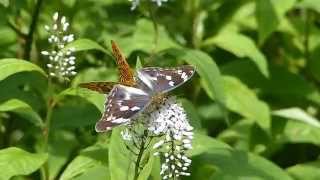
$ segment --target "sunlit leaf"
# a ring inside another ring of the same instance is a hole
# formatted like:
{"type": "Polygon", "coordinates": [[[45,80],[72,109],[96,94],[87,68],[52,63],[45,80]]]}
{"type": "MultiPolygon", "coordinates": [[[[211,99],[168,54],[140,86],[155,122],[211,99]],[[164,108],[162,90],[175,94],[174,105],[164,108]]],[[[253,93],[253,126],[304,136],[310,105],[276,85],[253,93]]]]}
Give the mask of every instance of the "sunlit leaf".
{"type": "Polygon", "coordinates": [[[220,72],[218,67],[212,58],[207,54],[201,51],[188,49],[170,49],[169,53],[173,55],[178,59],[184,60],[185,61],[190,64],[195,66],[197,72],[200,76],[204,82],[207,88],[205,89],[208,95],[213,99],[215,99],[220,103],[224,105],[225,103],[225,96],[223,88],[223,83],[220,72]]]}
{"type": "Polygon", "coordinates": [[[41,118],[29,105],[22,101],[17,99],[12,99],[10,100],[9,100],[0,104],[0,112],[12,112],[16,113],[21,117],[26,119],[37,126],[43,126],[43,123],[41,118]]]}
{"type": "Polygon", "coordinates": [[[110,141],[109,152],[109,164],[111,179],[133,179],[133,174],[134,170],[133,163],[135,160],[135,156],[132,154],[130,152],[126,147],[123,140],[120,135],[120,128],[117,128],[113,129],[110,141]]]}
{"type": "Polygon", "coordinates": [[[232,53],[241,58],[247,57],[254,62],[254,63],[262,74],[267,77],[269,76],[268,66],[267,61],[263,53],[261,53],[257,46],[255,44],[253,40],[246,36],[239,33],[229,31],[225,31],[212,38],[208,39],[203,43],[206,44],[213,44],[232,53]]]}
{"type": "Polygon", "coordinates": [[[295,165],[288,168],[287,167],[287,172],[296,180],[316,180],[320,179],[320,162],[319,160],[317,161],[300,164],[295,165]]]}
{"type": "Polygon", "coordinates": [[[110,54],[110,52],[106,49],[94,41],[89,39],[78,39],[74,41],[66,46],[65,49],[74,48],[75,48],[75,51],[79,51],[94,50],[98,50],[103,52],[107,54],[110,54]]]}
{"type": "Polygon", "coordinates": [[[303,122],[311,125],[318,128],[320,127],[320,122],[316,119],[301,109],[296,107],[292,107],[294,108],[290,108],[273,111],[272,114],[277,116],[285,118],[290,119],[301,121],[303,122]]]}
{"type": "Polygon", "coordinates": [[[1,81],[9,76],[14,74],[17,73],[25,71],[35,71],[40,73],[45,76],[46,76],[46,74],[41,68],[34,64],[24,60],[11,58],[6,58],[8,59],[0,59],[0,81],[1,81]]]}
{"type": "Polygon", "coordinates": [[[0,150],[0,167],[1,171],[0,175],[0,179],[6,180],[9,179],[14,176],[21,175],[28,175],[32,173],[41,167],[43,163],[47,160],[47,155],[42,153],[35,154],[27,152],[21,149],[14,147],[4,149],[0,150]]]}
{"type": "Polygon", "coordinates": [[[227,105],[228,109],[229,109],[240,114],[245,117],[249,119],[255,120],[262,128],[267,129],[270,127],[270,114],[268,105],[262,101],[258,99],[252,90],[251,90],[237,79],[232,77],[225,76],[224,79],[225,90],[227,99],[227,105]]]}
{"type": "Polygon", "coordinates": [[[62,174],[60,178],[60,180],[71,180],[78,179],[76,180],[91,178],[99,180],[106,180],[110,179],[109,169],[107,166],[108,150],[106,146],[101,144],[96,144],[96,145],[89,147],[85,149],[75,158],[70,163],[62,174]]]}

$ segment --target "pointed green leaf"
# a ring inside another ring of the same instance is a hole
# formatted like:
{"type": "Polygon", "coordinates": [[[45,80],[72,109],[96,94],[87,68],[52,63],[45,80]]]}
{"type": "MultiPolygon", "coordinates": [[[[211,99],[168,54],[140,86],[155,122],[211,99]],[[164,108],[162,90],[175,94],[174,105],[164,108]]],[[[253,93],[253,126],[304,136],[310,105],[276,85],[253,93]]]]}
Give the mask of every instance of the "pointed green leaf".
{"type": "Polygon", "coordinates": [[[89,39],[78,39],[74,41],[66,46],[64,49],[75,48],[75,51],[79,51],[94,50],[98,50],[107,54],[110,54],[110,52],[106,49],[97,43],[89,39]]]}
{"type": "Polygon", "coordinates": [[[310,115],[308,114],[303,110],[300,108],[294,107],[292,108],[284,109],[273,111],[272,114],[277,116],[285,118],[290,119],[301,121],[308,124],[318,128],[320,128],[320,122],[316,119],[310,115]]]}
{"type": "Polygon", "coordinates": [[[212,99],[216,99],[220,104],[224,105],[225,103],[225,96],[223,88],[223,83],[219,69],[214,60],[207,54],[203,52],[198,50],[184,49],[170,49],[167,53],[171,54],[177,58],[185,61],[189,64],[193,65],[196,69],[197,73],[199,74],[202,79],[204,83],[206,88],[205,89],[207,93],[212,99]]]}
{"type": "Polygon", "coordinates": [[[42,153],[35,154],[27,152],[21,149],[14,147],[4,149],[0,150],[0,170],[1,168],[0,178],[1,180],[5,180],[9,179],[14,176],[21,175],[28,175],[32,173],[41,167],[43,163],[47,160],[47,155],[42,153]]]}
{"type": "Polygon", "coordinates": [[[254,63],[262,74],[267,77],[269,76],[268,66],[267,61],[263,53],[260,52],[260,51],[253,40],[246,36],[236,32],[229,31],[225,31],[212,38],[207,39],[204,43],[204,44],[208,45],[213,44],[232,53],[240,58],[248,57],[251,61],[255,62],[254,63]]]}
{"type": "Polygon", "coordinates": [[[317,161],[300,164],[295,165],[288,168],[287,171],[295,180],[316,180],[320,179],[320,162],[318,159],[317,161]]]}
{"type": "Polygon", "coordinates": [[[9,59],[0,59],[0,81],[1,81],[9,76],[14,74],[17,73],[27,71],[35,71],[40,73],[45,76],[46,76],[46,73],[38,66],[34,64],[24,60],[11,58],[7,58],[9,59]]]}
{"type": "Polygon", "coordinates": [[[16,113],[21,116],[21,117],[26,119],[37,126],[42,127],[43,125],[42,119],[41,118],[29,105],[22,101],[17,99],[12,99],[0,104],[0,112],[12,112],[16,113]]]}
{"type": "Polygon", "coordinates": [[[224,76],[224,81],[225,89],[227,100],[227,105],[228,109],[238,113],[247,118],[256,121],[261,127],[268,130],[271,124],[269,108],[267,104],[257,98],[255,94],[246,86],[237,79],[233,77],[224,76]]]}

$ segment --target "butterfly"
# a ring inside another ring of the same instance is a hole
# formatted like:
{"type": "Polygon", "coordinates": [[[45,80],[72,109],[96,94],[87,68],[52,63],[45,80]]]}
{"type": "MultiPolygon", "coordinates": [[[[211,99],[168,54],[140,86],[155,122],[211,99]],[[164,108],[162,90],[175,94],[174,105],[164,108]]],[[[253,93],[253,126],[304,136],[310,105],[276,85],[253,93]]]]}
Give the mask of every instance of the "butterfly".
{"type": "Polygon", "coordinates": [[[132,87],[120,84],[114,85],[107,98],[105,105],[105,111],[102,116],[102,117],[96,124],[95,128],[97,132],[104,132],[110,130],[115,126],[123,124],[128,123],[137,115],[141,112],[153,102],[153,99],[178,87],[184,83],[192,77],[195,71],[193,66],[185,65],[174,68],[167,68],[151,67],[143,68],[137,71],[136,85],[132,87]]]}
{"type": "Polygon", "coordinates": [[[135,77],[133,72],[126,60],[125,56],[121,52],[121,51],[114,41],[111,41],[112,47],[112,51],[116,61],[120,75],[119,82],[92,82],[79,84],[81,85],[79,86],[85,88],[105,94],[109,94],[106,99],[104,112],[101,119],[97,122],[95,128],[97,132],[104,132],[110,130],[115,126],[127,123],[141,112],[158,97],[176,88],[181,85],[192,77],[195,71],[193,66],[186,65],[175,68],[145,67],[137,71],[137,76],[135,77]]]}
{"type": "Polygon", "coordinates": [[[111,90],[116,84],[120,84],[128,86],[134,86],[135,84],[134,75],[133,70],[132,70],[127,62],[125,57],[118,46],[114,41],[111,41],[112,49],[112,53],[115,58],[119,73],[119,82],[102,82],[104,81],[96,82],[80,83],[79,86],[83,88],[85,88],[104,94],[108,94],[111,90]]]}

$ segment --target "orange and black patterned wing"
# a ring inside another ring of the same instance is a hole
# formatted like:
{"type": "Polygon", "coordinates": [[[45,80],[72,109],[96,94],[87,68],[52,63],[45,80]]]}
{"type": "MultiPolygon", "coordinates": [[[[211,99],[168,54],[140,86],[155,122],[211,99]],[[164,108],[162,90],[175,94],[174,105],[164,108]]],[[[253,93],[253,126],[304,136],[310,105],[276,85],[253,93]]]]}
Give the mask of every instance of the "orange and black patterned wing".
{"type": "Polygon", "coordinates": [[[111,41],[112,47],[112,51],[116,61],[116,65],[117,64],[120,76],[119,79],[119,83],[125,85],[130,86],[134,86],[135,84],[134,75],[132,70],[127,62],[127,61],[125,57],[117,45],[114,41],[111,41]]]}
{"type": "Polygon", "coordinates": [[[80,87],[89,89],[103,94],[108,94],[117,83],[115,82],[89,82],[87,83],[83,83],[79,84],[80,87]]]}

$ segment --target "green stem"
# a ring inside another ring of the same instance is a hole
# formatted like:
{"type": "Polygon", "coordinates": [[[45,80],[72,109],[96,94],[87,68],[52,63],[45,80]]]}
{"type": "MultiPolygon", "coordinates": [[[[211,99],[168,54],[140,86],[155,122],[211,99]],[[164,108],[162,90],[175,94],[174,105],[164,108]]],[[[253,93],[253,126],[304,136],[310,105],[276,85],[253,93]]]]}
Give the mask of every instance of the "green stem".
{"type": "Polygon", "coordinates": [[[137,159],[135,163],[135,167],[134,180],[137,180],[139,176],[140,171],[139,173],[139,171],[141,159],[142,159],[145,148],[145,146],[144,148],[146,140],[147,134],[148,134],[146,130],[145,129],[140,145],[139,153],[137,159]]]}
{"type": "Polygon", "coordinates": [[[32,17],[32,19],[31,23],[29,27],[29,31],[26,37],[24,53],[24,59],[29,61],[31,52],[33,41],[33,36],[36,29],[36,27],[38,20],[40,12],[41,7],[43,0],[38,0],[35,7],[32,17]]]}
{"type": "Polygon", "coordinates": [[[309,57],[309,43],[310,27],[310,20],[311,22],[310,14],[310,10],[306,9],[305,12],[304,29],[304,53],[305,59],[308,63],[309,57]]]}
{"type": "Polygon", "coordinates": [[[153,55],[156,51],[159,39],[159,30],[158,25],[156,19],[156,12],[154,11],[156,11],[155,7],[154,9],[150,3],[149,5],[149,9],[151,20],[152,20],[155,34],[154,35],[154,47],[152,51],[152,53],[153,55]]]}
{"type": "MultiPolygon", "coordinates": [[[[47,111],[45,120],[45,124],[43,129],[44,141],[44,150],[47,154],[49,150],[49,148],[48,148],[50,129],[51,121],[52,117],[53,109],[57,103],[53,97],[53,91],[51,79],[49,76],[48,83],[48,94],[49,94],[48,98],[47,107],[47,111]]],[[[42,179],[45,180],[49,180],[49,171],[48,162],[45,162],[41,170],[42,179]]]]}

